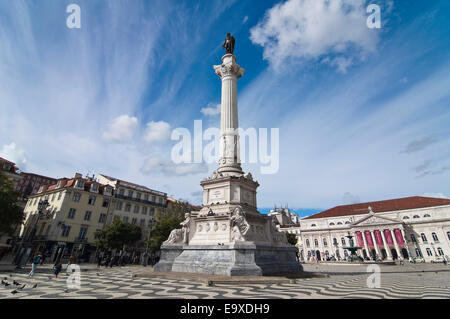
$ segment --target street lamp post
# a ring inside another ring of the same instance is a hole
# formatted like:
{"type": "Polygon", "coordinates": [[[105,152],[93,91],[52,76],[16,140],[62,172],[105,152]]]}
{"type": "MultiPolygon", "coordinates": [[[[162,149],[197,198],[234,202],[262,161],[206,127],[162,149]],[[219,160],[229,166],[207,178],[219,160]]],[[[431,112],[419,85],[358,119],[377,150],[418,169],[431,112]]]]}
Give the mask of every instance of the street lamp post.
{"type": "Polygon", "coordinates": [[[152,218],[149,223],[149,229],[146,242],[146,248],[145,253],[146,257],[144,261],[144,266],[147,266],[148,260],[148,253],[150,241],[151,236],[151,232],[155,222],[154,221],[152,218]]]}

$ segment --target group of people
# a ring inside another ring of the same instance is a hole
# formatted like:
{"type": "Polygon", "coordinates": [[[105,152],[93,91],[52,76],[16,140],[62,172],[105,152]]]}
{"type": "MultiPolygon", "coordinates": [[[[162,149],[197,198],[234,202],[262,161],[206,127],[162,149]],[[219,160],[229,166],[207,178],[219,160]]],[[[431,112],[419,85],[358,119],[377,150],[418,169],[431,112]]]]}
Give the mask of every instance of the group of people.
{"type": "MultiPolygon", "coordinates": [[[[40,265],[44,262],[45,258],[46,257],[39,253],[33,258],[31,265],[32,268],[29,274],[29,278],[30,277],[34,276],[37,266],[40,265]]],[[[54,265],[52,269],[53,275],[54,273],[54,278],[58,278],[59,273],[62,271],[62,264],[60,260],[57,260],[54,265]]],[[[67,268],[65,269],[69,269],[70,265],[74,263],[75,259],[75,257],[71,255],[67,264],[67,268]]]]}

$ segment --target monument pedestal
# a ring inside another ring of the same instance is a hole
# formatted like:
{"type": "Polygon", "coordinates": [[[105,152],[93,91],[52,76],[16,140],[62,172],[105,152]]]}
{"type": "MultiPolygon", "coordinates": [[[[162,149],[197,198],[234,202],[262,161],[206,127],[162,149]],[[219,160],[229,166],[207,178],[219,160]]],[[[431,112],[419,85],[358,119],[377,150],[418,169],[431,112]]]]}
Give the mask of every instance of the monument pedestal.
{"type": "Polygon", "coordinates": [[[164,272],[165,271],[199,273],[232,276],[260,276],[294,274],[302,272],[302,268],[297,261],[295,255],[296,247],[277,247],[256,245],[252,243],[243,242],[221,246],[217,245],[179,246],[166,246],[162,247],[161,261],[154,268],[155,271],[164,272]]]}

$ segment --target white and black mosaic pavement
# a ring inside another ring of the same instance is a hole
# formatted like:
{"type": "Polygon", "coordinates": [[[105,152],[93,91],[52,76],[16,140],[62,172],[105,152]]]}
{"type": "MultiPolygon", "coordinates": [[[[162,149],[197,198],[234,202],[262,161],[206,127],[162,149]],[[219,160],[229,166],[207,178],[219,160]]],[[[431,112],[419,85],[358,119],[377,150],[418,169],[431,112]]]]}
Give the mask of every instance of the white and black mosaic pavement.
{"type": "Polygon", "coordinates": [[[67,290],[66,280],[68,274],[62,273],[58,279],[51,278],[51,272],[38,272],[30,279],[25,271],[0,274],[2,280],[10,284],[10,286],[0,285],[0,298],[44,298],[48,299],[79,298],[129,298],[133,299],[150,298],[176,298],[211,299],[232,298],[237,299],[270,298],[296,299],[307,298],[450,298],[450,271],[416,273],[381,273],[381,288],[367,288],[367,281],[369,274],[348,274],[336,275],[324,278],[297,279],[295,283],[285,284],[249,284],[209,286],[205,283],[191,282],[169,279],[155,279],[133,277],[134,273],[143,270],[135,267],[118,268],[95,270],[81,273],[81,288],[67,290]],[[14,285],[14,280],[21,285],[14,285]]]}

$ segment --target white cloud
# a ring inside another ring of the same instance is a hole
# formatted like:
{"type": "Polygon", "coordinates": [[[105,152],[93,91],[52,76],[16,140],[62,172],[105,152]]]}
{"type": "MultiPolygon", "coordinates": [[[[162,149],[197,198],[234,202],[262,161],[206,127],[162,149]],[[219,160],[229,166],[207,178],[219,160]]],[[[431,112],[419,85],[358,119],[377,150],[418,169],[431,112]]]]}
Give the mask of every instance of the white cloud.
{"type": "Polygon", "coordinates": [[[360,203],[360,197],[357,195],[353,194],[349,192],[347,192],[343,195],[342,200],[342,201],[344,205],[355,204],[360,203]]]}
{"type": "Polygon", "coordinates": [[[0,153],[0,156],[12,162],[13,162],[23,171],[26,167],[27,162],[24,150],[17,147],[15,143],[14,142],[7,145],[4,145],[0,153]]]}
{"type": "Polygon", "coordinates": [[[213,117],[219,115],[221,110],[221,104],[217,104],[209,103],[206,108],[202,108],[200,112],[206,116],[211,116],[213,117]]]}
{"type": "Polygon", "coordinates": [[[208,168],[206,164],[203,163],[199,164],[194,163],[190,164],[186,163],[176,164],[168,160],[164,159],[160,157],[151,157],[146,159],[140,171],[145,174],[152,174],[161,173],[167,176],[184,176],[191,175],[204,174],[208,172],[208,168]]]}
{"type": "Polygon", "coordinates": [[[426,193],[422,196],[426,197],[439,198],[445,199],[447,199],[449,198],[442,193],[426,193]]]}
{"type": "Polygon", "coordinates": [[[135,117],[131,117],[127,115],[121,115],[113,120],[109,125],[107,131],[103,134],[103,138],[108,141],[115,142],[122,142],[130,140],[134,135],[138,127],[138,119],[135,117]]]}
{"type": "Polygon", "coordinates": [[[154,142],[161,142],[166,140],[169,139],[171,132],[171,127],[169,123],[162,121],[156,122],[152,121],[148,123],[147,122],[147,127],[144,133],[144,140],[149,143],[154,142]]]}
{"type": "Polygon", "coordinates": [[[270,61],[275,67],[288,58],[308,59],[315,59],[329,55],[337,56],[339,57],[327,60],[333,65],[337,67],[340,72],[345,73],[348,67],[353,63],[352,57],[363,59],[367,53],[375,51],[378,38],[377,33],[367,27],[366,22],[365,0],[289,0],[283,3],[279,3],[267,11],[264,19],[251,29],[251,39],[253,43],[264,46],[264,58],[270,61]]]}
{"type": "Polygon", "coordinates": [[[245,24],[248,20],[248,16],[245,16],[243,19],[242,24],[245,24]]]}

